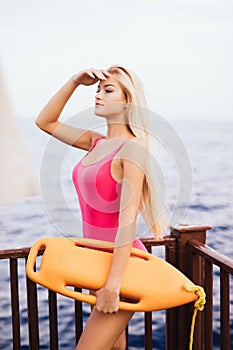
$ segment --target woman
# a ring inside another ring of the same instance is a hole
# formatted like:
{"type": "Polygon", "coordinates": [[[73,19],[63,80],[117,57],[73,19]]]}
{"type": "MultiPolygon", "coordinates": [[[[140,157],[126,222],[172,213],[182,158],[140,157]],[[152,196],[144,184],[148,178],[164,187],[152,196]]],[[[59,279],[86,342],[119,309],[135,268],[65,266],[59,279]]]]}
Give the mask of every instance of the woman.
{"type": "Polygon", "coordinates": [[[148,170],[148,133],[143,126],[143,114],[139,106],[146,106],[143,91],[137,78],[125,68],[118,66],[112,66],[108,70],[87,69],[73,76],[67,82],[46,105],[37,118],[36,124],[43,130],[64,142],[81,149],[88,151],[87,155],[78,163],[73,172],[73,179],[79,199],[82,215],[84,237],[92,238],[114,242],[114,248],[112,264],[105,286],[96,292],[97,301],[78,344],[76,350],[95,349],[95,350],[122,349],[126,348],[125,328],[132,316],[132,312],[118,310],[119,298],[121,284],[132,246],[145,250],[144,246],[139,240],[134,238],[137,214],[140,209],[156,238],[163,236],[165,226],[165,222],[156,205],[156,200],[151,175],[148,170]],[[89,86],[99,82],[95,98],[95,114],[105,118],[107,123],[107,132],[105,136],[92,130],[85,130],[62,124],[58,119],[66,103],[79,85],[89,86]]]}

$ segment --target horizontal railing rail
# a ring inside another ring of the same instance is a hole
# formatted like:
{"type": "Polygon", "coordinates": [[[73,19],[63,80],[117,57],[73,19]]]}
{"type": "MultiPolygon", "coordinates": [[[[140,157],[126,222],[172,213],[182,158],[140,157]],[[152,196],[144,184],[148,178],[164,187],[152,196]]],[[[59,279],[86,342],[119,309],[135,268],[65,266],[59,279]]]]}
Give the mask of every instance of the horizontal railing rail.
{"type": "Polygon", "coordinates": [[[199,242],[200,241],[195,240],[191,240],[189,241],[190,249],[191,251],[196,254],[200,256],[222,269],[231,274],[233,274],[233,259],[230,258],[220,253],[208,246],[199,242]]]}
{"type": "MultiPolygon", "coordinates": [[[[0,250],[0,260],[7,259],[13,259],[24,258],[28,257],[31,247],[26,247],[22,248],[8,249],[0,250]]],[[[39,252],[38,256],[43,254],[44,249],[41,249],[39,252]]]]}

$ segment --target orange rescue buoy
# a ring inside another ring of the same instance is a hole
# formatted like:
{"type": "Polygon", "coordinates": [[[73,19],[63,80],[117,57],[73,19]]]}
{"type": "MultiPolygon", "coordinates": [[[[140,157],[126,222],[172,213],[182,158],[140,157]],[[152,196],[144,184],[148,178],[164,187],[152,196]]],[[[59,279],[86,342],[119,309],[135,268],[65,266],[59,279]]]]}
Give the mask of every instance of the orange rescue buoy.
{"type": "MultiPolygon", "coordinates": [[[[97,290],[105,285],[111,265],[113,245],[112,243],[81,238],[77,239],[71,238],[45,238],[37,241],[30,250],[26,268],[26,273],[31,280],[53,291],[68,297],[94,305],[96,301],[96,297],[88,293],[80,292],[71,289],[70,287],[79,287],[85,289],[97,290]],[[33,271],[38,253],[41,248],[44,248],[44,253],[38,271],[33,271]],[[93,248],[102,248],[106,251],[101,251],[93,248]]],[[[188,292],[187,290],[195,290],[195,285],[183,274],[173,266],[165,261],[147,252],[132,247],[131,253],[122,283],[120,295],[131,300],[128,301],[120,301],[119,307],[121,310],[138,311],[149,311],[166,309],[178,306],[192,302],[198,299],[198,295],[194,292],[188,292]]]]}

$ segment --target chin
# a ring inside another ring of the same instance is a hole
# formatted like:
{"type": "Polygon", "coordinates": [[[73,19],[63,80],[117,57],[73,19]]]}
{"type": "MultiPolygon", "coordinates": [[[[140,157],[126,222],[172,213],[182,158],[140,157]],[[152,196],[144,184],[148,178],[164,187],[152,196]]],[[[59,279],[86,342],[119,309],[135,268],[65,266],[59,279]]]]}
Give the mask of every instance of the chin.
{"type": "Polygon", "coordinates": [[[96,111],[95,109],[94,114],[97,116],[102,117],[106,117],[104,114],[99,111],[96,111]]]}

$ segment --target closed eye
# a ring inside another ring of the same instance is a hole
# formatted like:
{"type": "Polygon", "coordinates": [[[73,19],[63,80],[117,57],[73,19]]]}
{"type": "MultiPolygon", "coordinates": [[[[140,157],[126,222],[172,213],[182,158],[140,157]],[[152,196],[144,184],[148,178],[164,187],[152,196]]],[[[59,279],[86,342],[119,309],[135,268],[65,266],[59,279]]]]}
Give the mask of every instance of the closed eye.
{"type": "MultiPolygon", "coordinates": [[[[106,89],[105,92],[108,93],[112,93],[114,91],[112,90],[106,89]]],[[[96,93],[99,93],[100,91],[100,89],[97,89],[96,93]]]]}

